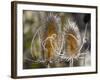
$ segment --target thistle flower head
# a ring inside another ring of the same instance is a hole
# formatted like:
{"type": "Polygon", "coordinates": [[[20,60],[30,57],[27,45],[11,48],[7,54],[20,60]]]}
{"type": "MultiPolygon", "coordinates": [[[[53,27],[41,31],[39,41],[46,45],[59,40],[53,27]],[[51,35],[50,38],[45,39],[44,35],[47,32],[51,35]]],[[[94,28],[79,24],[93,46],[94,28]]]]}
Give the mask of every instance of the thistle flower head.
{"type": "Polygon", "coordinates": [[[66,24],[64,28],[65,34],[65,42],[66,46],[65,44],[65,50],[66,54],[69,59],[76,58],[79,54],[80,53],[79,49],[81,45],[81,38],[80,33],[78,27],[76,23],[70,19],[68,19],[68,23],[66,27],[66,24]]]}

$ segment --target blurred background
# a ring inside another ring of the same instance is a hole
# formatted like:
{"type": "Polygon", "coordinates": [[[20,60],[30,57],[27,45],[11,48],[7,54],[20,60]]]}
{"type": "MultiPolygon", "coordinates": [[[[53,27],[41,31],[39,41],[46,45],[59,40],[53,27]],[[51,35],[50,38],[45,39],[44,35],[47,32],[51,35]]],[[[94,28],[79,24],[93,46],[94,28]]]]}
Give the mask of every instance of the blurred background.
{"type": "MultiPolygon", "coordinates": [[[[57,17],[53,20],[55,21],[48,21],[49,19],[49,15],[47,15],[51,13],[51,12],[39,11],[34,11],[24,10],[23,13],[23,69],[27,69],[42,68],[47,68],[47,63],[42,63],[38,61],[43,59],[41,58],[44,58],[43,52],[44,53],[43,49],[40,43],[42,43],[39,41],[43,41],[46,37],[45,35],[47,34],[49,27],[48,28],[49,22],[53,23],[53,22],[57,23],[55,24],[56,28],[55,26],[55,32],[56,30],[58,34],[61,30],[62,32],[62,30],[66,23],[67,25],[66,19],[73,19],[73,20],[77,25],[79,29],[81,37],[85,36],[84,35],[84,31],[87,23],[88,23],[87,27],[86,40],[86,45],[85,43],[81,51],[82,52],[86,51],[87,47],[89,47],[87,52],[88,54],[84,56],[86,58],[78,59],[79,60],[74,59],[73,67],[78,66],[90,66],[91,64],[91,51],[90,53],[91,49],[91,27],[90,23],[91,21],[90,16],[91,16],[90,14],[82,13],[70,13],[56,12],[52,12],[52,13],[54,16],[54,17],[56,16],[57,17]],[[38,30],[38,34],[37,32],[38,30]],[[85,61],[85,65],[84,63],[85,61]]],[[[58,67],[70,67],[70,62],[68,61],[61,61],[63,62],[59,62],[51,63],[50,66],[51,68],[58,67]]]]}

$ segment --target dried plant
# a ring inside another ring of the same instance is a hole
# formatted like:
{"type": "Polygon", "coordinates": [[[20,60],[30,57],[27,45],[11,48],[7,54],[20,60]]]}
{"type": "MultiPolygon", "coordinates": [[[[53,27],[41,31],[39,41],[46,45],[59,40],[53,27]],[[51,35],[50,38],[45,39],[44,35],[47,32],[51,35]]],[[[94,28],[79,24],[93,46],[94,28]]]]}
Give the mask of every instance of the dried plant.
{"type": "MultiPolygon", "coordinates": [[[[87,53],[85,52],[86,53],[81,53],[81,50],[85,42],[86,38],[87,26],[89,24],[86,24],[84,32],[84,36],[82,38],[81,36],[83,35],[81,35],[77,24],[73,20],[69,18],[65,20],[65,25],[64,23],[63,29],[61,29],[62,25],[61,26],[62,19],[58,15],[54,14],[51,12],[47,14],[44,29],[45,29],[47,30],[41,31],[43,27],[39,27],[33,36],[31,44],[31,53],[34,59],[35,56],[34,51],[34,42],[36,37],[38,37],[38,41],[40,50],[41,51],[40,56],[40,58],[39,56],[37,60],[36,58],[36,62],[46,63],[48,68],[49,66],[50,68],[50,64],[53,63],[62,61],[66,62],[66,61],[70,63],[69,67],[70,66],[73,66],[74,60],[75,59],[79,59],[81,55],[85,55],[87,53]],[[44,34],[42,37],[41,34],[44,33],[44,34]],[[60,30],[57,30],[58,29],[60,30]]],[[[83,57],[84,59],[84,56],[83,57]]]]}

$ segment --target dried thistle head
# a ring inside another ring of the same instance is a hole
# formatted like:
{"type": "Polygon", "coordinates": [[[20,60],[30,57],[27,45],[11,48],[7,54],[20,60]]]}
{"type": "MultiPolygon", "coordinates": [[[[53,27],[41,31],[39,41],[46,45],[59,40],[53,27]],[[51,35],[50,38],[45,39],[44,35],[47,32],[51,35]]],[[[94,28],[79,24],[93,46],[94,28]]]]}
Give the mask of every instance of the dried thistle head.
{"type": "Polygon", "coordinates": [[[64,29],[65,33],[65,49],[66,55],[69,59],[76,58],[79,54],[79,49],[81,45],[81,38],[80,33],[78,27],[75,22],[69,19],[68,18],[68,23],[66,27],[66,24],[64,29]]]}
{"type": "Polygon", "coordinates": [[[44,33],[45,33],[43,37],[44,37],[43,43],[44,51],[45,58],[49,61],[53,58],[54,58],[55,52],[54,53],[55,44],[56,43],[54,43],[57,36],[57,27],[56,18],[57,20],[56,16],[56,14],[55,16],[52,12],[48,14],[46,24],[46,28],[44,29],[46,29],[44,33]]]}

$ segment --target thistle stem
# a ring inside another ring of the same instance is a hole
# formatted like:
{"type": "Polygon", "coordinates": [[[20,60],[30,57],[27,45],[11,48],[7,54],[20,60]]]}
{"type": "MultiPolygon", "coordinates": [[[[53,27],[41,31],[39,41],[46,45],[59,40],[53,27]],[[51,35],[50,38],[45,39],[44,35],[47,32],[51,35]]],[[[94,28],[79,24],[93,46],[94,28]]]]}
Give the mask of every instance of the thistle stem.
{"type": "Polygon", "coordinates": [[[83,37],[83,41],[81,46],[79,50],[79,52],[82,48],[85,42],[87,29],[88,23],[87,23],[85,27],[84,36],[83,37]]]}
{"type": "Polygon", "coordinates": [[[47,67],[48,68],[50,68],[50,64],[48,62],[47,67]]]}
{"type": "Polygon", "coordinates": [[[73,57],[70,61],[70,67],[73,67],[73,57]]]}

